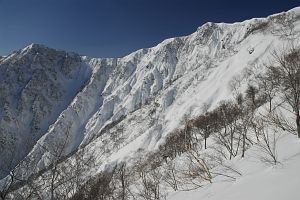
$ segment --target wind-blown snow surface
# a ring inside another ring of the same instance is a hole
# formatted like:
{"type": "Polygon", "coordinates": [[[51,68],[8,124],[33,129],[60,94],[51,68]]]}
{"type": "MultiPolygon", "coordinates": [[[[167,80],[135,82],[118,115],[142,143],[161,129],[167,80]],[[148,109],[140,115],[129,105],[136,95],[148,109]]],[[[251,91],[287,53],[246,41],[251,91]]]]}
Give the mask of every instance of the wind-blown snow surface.
{"type": "Polygon", "coordinates": [[[185,117],[192,117],[201,113],[204,104],[213,107],[221,100],[228,98],[233,94],[230,85],[231,81],[246,69],[264,62],[268,60],[271,50],[282,45],[295,38],[299,38],[300,24],[300,9],[296,8],[288,12],[276,15],[263,19],[254,19],[239,23],[230,24],[220,23],[207,23],[199,28],[196,32],[188,36],[169,39],[152,48],[142,49],[122,58],[102,59],[90,58],[53,50],[39,45],[33,45],[12,54],[0,60],[0,81],[5,86],[1,87],[0,134],[2,139],[0,145],[1,150],[0,167],[9,161],[14,155],[20,155],[14,160],[19,161],[25,157],[38,171],[51,163],[51,157],[58,147],[59,142],[67,140],[67,144],[64,149],[64,155],[68,154],[79,148],[86,148],[86,153],[97,155],[97,170],[115,161],[133,158],[142,152],[154,151],[170,132],[181,125],[185,117]],[[34,79],[30,79],[39,69],[46,77],[41,77],[34,82],[35,89],[29,89],[27,82],[34,79]],[[21,85],[8,87],[14,88],[13,92],[4,93],[7,84],[14,84],[22,74],[26,76],[21,85]],[[33,116],[37,109],[42,118],[38,117],[41,121],[35,121],[33,116]],[[38,128],[38,133],[35,137],[31,136],[36,124],[38,128]],[[59,78],[49,77],[53,69],[59,78]],[[31,100],[26,104],[21,102],[23,97],[31,100]],[[53,98],[52,91],[60,93],[57,98],[53,98]],[[26,105],[25,109],[19,110],[17,105],[26,105]],[[29,92],[22,92],[26,87],[29,92]],[[34,61],[35,56],[40,59],[34,61]]]}
{"type": "Polygon", "coordinates": [[[231,162],[231,166],[241,171],[243,176],[234,181],[223,181],[219,177],[213,180],[213,184],[207,185],[202,188],[193,191],[185,192],[177,192],[168,196],[167,200],[180,200],[184,199],[193,200],[253,200],[280,200],[284,199],[293,200],[298,200],[299,196],[300,176],[299,177],[300,159],[300,140],[295,138],[297,136],[289,135],[282,135],[278,142],[277,147],[278,159],[281,163],[275,166],[269,166],[259,160],[260,156],[266,156],[255,146],[248,150],[246,154],[245,159],[237,158],[231,162]]]}

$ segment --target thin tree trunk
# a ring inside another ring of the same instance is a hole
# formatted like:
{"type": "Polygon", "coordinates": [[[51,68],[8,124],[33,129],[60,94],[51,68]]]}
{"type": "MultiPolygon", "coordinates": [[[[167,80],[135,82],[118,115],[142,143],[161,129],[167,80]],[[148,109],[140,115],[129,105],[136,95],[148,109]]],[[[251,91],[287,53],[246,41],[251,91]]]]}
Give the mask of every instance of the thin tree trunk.
{"type": "Polygon", "coordinates": [[[300,138],[300,117],[298,111],[296,114],[296,122],[297,128],[298,138],[300,138]]]}
{"type": "Polygon", "coordinates": [[[272,99],[270,95],[269,96],[269,111],[271,114],[272,110],[272,99]]]}
{"type": "Polygon", "coordinates": [[[233,132],[231,129],[230,143],[230,161],[232,159],[233,155],[233,132]]]}
{"type": "Polygon", "coordinates": [[[204,145],[206,150],[207,146],[207,135],[206,131],[204,135],[205,137],[205,145],[204,145]]]}
{"type": "Polygon", "coordinates": [[[125,168],[124,164],[121,168],[121,177],[122,191],[122,200],[125,200],[125,192],[126,188],[125,181],[125,168]]]}
{"type": "Polygon", "coordinates": [[[246,146],[245,148],[246,144],[246,133],[244,130],[243,137],[243,142],[242,153],[242,157],[243,159],[245,154],[245,150],[246,146]]]}

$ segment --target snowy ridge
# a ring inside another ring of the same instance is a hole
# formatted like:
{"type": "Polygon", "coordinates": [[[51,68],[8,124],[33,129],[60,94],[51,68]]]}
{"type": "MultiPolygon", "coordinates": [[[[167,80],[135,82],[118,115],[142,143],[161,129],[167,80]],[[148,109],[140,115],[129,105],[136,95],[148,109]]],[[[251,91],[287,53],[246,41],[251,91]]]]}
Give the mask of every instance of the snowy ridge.
{"type": "Polygon", "coordinates": [[[288,12],[273,15],[267,18],[254,19],[232,24],[218,23],[207,23],[198,28],[196,32],[188,36],[168,39],[152,48],[139,50],[122,58],[110,59],[96,59],[54,50],[38,45],[31,45],[0,60],[1,100],[0,117],[1,139],[0,143],[1,155],[0,164],[7,162],[13,156],[7,149],[17,149],[17,152],[24,152],[16,161],[26,158],[34,166],[38,166],[37,171],[51,164],[51,152],[55,151],[58,141],[62,141],[67,137],[67,144],[64,150],[65,156],[78,148],[85,148],[87,154],[92,153],[97,155],[96,171],[101,169],[110,164],[120,160],[133,159],[138,153],[156,150],[170,132],[182,125],[183,120],[201,114],[203,106],[207,105],[211,108],[215,107],[219,101],[230,98],[232,91],[229,83],[246,69],[268,60],[269,52],[275,47],[280,46],[295,38],[299,38],[300,24],[300,8],[295,8],[288,12]],[[19,99],[26,107],[20,111],[15,104],[13,99],[19,99]],[[27,75],[18,86],[12,85],[19,75],[27,75]],[[33,126],[36,122],[40,129],[35,137],[31,137],[33,126]],[[43,114],[45,120],[40,122],[34,120],[35,112],[39,120],[43,114]],[[15,88],[7,96],[5,88],[15,88]],[[27,84],[32,80],[36,81],[31,88],[27,84]],[[38,79],[30,78],[37,74],[38,79]],[[51,94],[51,90],[60,94],[51,94]],[[33,96],[29,102],[24,101],[33,96]],[[36,113],[34,107],[38,103],[36,113]],[[28,147],[22,148],[25,143],[28,147]],[[20,89],[22,94],[19,98],[20,89]]]}

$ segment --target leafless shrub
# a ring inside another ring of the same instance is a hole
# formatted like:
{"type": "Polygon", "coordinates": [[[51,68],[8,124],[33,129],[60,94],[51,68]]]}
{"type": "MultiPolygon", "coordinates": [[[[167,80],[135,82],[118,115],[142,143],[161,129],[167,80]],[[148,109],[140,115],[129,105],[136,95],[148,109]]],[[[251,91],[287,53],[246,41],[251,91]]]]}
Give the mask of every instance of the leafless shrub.
{"type": "Polygon", "coordinates": [[[147,200],[157,200],[164,199],[166,195],[163,190],[161,190],[162,184],[161,186],[162,178],[162,174],[159,168],[153,169],[151,169],[143,168],[139,170],[139,179],[136,183],[135,186],[137,189],[136,196],[142,199],[147,200]]]}
{"type": "Polygon", "coordinates": [[[207,160],[196,151],[192,150],[191,150],[189,151],[188,152],[188,157],[190,161],[189,166],[189,173],[191,177],[196,177],[200,179],[200,182],[207,181],[211,183],[212,183],[212,178],[213,178],[210,171],[210,167],[206,161],[207,160]]]}
{"type": "Polygon", "coordinates": [[[260,154],[259,156],[261,161],[265,163],[272,164],[276,165],[278,162],[278,158],[276,148],[277,143],[279,136],[278,137],[276,133],[270,133],[270,128],[266,122],[262,120],[258,120],[257,123],[257,131],[259,131],[259,138],[260,138],[257,143],[258,149],[260,150],[260,154]]]}
{"type": "Polygon", "coordinates": [[[164,173],[162,179],[168,185],[175,191],[177,191],[179,189],[180,181],[178,177],[178,173],[179,173],[177,169],[176,164],[172,161],[170,161],[166,163],[167,164],[163,166],[163,171],[164,173]]]}
{"type": "Polygon", "coordinates": [[[213,170],[211,170],[211,174],[214,176],[222,176],[228,178],[232,180],[236,180],[236,178],[242,176],[242,173],[231,164],[229,164],[225,161],[221,155],[220,157],[217,153],[217,155],[213,155],[213,158],[212,158],[215,164],[215,166],[213,170]]]}

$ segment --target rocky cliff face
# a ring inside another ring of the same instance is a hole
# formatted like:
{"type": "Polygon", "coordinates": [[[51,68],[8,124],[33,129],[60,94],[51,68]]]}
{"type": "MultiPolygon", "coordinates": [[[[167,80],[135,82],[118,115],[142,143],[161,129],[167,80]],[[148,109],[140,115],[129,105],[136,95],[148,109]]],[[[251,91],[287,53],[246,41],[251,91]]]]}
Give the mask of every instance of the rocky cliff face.
{"type": "Polygon", "coordinates": [[[54,123],[62,111],[67,108],[74,97],[82,88],[91,75],[91,68],[83,62],[79,55],[53,50],[40,45],[33,44],[2,59],[0,65],[0,130],[0,165],[4,168],[9,168],[13,166],[26,156],[35,144],[38,139],[46,133],[50,125],[54,123]]]}
{"type": "MultiPolygon", "coordinates": [[[[85,148],[87,154],[95,154],[97,158],[97,168],[121,159],[130,159],[143,152],[155,150],[158,146],[171,131],[179,127],[186,118],[190,118],[203,112],[203,108],[212,108],[220,101],[231,97],[232,93],[231,83],[247,69],[266,61],[270,55],[271,50],[299,37],[300,25],[300,9],[296,8],[288,12],[275,15],[262,19],[254,19],[239,23],[230,24],[218,23],[206,23],[191,35],[166,40],[152,48],[139,50],[123,58],[101,59],[90,58],[47,48],[40,45],[31,45],[0,60],[0,140],[0,166],[4,166],[9,169],[25,158],[31,162],[32,166],[38,166],[37,170],[42,169],[51,163],[52,156],[58,147],[63,147],[63,154],[67,155],[79,148],[85,148]],[[11,165],[6,164],[12,161],[11,165]]],[[[241,78],[239,89],[244,83],[241,78]]]]}

